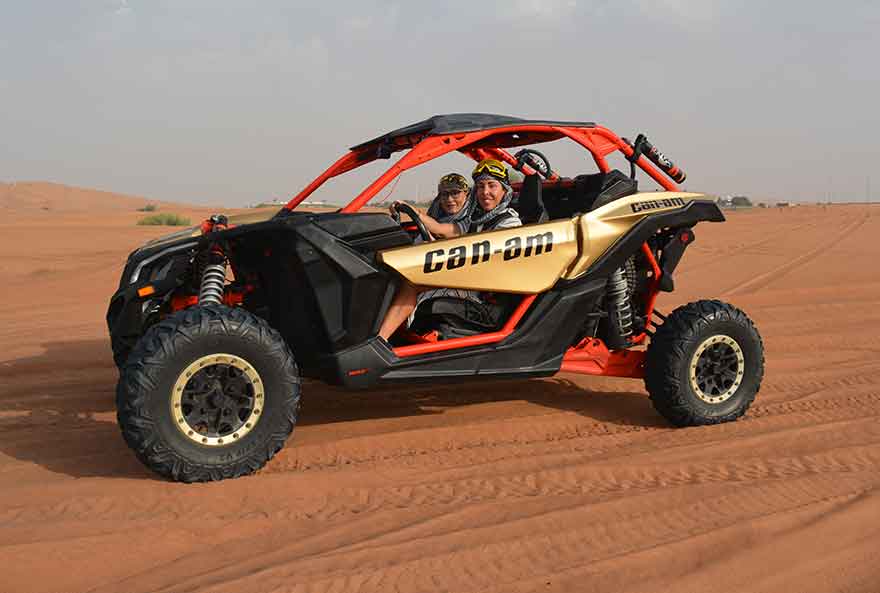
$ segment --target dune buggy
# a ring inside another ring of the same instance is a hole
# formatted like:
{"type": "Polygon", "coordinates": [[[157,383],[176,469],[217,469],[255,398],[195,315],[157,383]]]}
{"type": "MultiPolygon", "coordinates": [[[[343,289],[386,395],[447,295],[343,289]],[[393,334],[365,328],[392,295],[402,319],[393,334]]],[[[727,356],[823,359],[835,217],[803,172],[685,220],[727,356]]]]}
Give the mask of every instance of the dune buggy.
{"type": "Polygon", "coordinates": [[[631,142],[594,123],[527,120],[488,114],[438,115],[353,147],[276,213],[239,218],[215,215],[197,227],[152,241],[130,254],[107,314],[114,357],[120,369],[117,397],[118,420],[125,440],[143,463],[165,477],[188,482],[236,477],[259,469],[284,445],[296,423],[302,375],[355,389],[400,382],[542,377],[560,372],[642,378],[656,410],[675,426],[689,426],[733,421],[745,413],[761,385],[764,361],[761,338],[749,318],[737,308],[713,299],[690,303],[664,317],[654,306],[659,291],[673,291],[675,269],[701,221],[721,222],[725,219],[716,204],[701,194],[677,191],[685,174],[641,135],[631,142]],[[385,212],[357,212],[402,172],[455,150],[476,160],[497,158],[523,174],[515,204],[525,226],[434,241],[415,215],[398,222],[385,212]],[[327,180],[400,151],[406,152],[348,204],[336,212],[304,212],[296,207],[327,180]],[[376,334],[401,279],[426,287],[449,287],[481,292],[481,303],[462,304],[442,295],[419,304],[409,328],[399,330],[388,343],[376,334]],[[598,172],[560,176],[540,151],[524,147],[565,139],[585,148],[598,172]],[[636,170],[651,176],[665,191],[638,193],[636,170]],[[629,162],[629,174],[611,168],[605,158],[618,150],[629,162]]]}

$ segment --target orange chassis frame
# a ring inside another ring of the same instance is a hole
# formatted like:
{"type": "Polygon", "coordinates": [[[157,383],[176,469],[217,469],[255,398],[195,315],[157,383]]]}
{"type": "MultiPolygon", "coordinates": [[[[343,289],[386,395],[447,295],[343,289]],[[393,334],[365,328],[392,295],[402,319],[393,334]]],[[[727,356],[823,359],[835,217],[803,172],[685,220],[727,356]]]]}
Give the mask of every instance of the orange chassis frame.
{"type": "MultiPolygon", "coordinates": [[[[610,169],[605,157],[618,150],[628,157],[633,156],[633,147],[610,130],[601,126],[588,127],[532,124],[528,125],[514,125],[477,131],[437,135],[415,134],[390,139],[391,146],[369,143],[350,150],[289,201],[283,208],[293,210],[328,180],[397,151],[410,149],[407,153],[366,188],[339,212],[355,213],[403,172],[454,151],[458,151],[477,161],[486,158],[495,158],[514,166],[517,160],[501,146],[491,146],[491,137],[509,134],[523,135],[513,145],[535,144],[568,137],[589,151],[600,171],[606,174],[610,169]],[[485,140],[490,146],[472,146],[485,140]],[[385,148],[385,154],[380,154],[380,148],[385,148]]],[[[582,374],[627,377],[642,377],[644,373],[644,350],[623,350],[609,351],[600,339],[587,338],[565,352],[560,370],[582,374]]],[[[536,298],[536,294],[526,295],[501,330],[472,336],[400,346],[392,349],[399,358],[500,342],[513,332],[536,298]]],[[[661,271],[649,246],[645,242],[641,249],[652,269],[652,284],[647,297],[646,316],[650,323],[654,311],[661,271]]],[[[640,156],[635,164],[668,191],[677,191],[679,187],[659,169],[654,167],[645,156],[640,156]]],[[[555,176],[542,182],[547,186],[570,183],[555,176]]],[[[647,334],[643,333],[630,339],[633,346],[643,344],[647,334]]],[[[534,172],[525,166],[524,174],[534,172]]]]}

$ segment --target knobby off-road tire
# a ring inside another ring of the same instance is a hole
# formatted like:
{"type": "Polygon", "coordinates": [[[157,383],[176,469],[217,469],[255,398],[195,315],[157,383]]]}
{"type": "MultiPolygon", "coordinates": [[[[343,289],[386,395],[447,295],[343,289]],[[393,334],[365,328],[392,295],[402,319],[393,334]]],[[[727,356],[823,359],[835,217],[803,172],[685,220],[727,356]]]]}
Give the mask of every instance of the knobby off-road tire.
{"type": "Polygon", "coordinates": [[[181,482],[196,482],[231,478],[252,473],[265,465],[284,445],[295,425],[300,398],[300,378],[293,356],[282,337],[263,320],[242,309],[211,305],[181,311],[150,328],[137,343],[123,366],[117,389],[117,417],[124,439],[144,464],[161,475],[181,482]]]}
{"type": "Polygon", "coordinates": [[[132,346],[118,337],[117,338],[111,337],[111,348],[114,362],[121,374],[121,372],[132,350],[132,346]]]}
{"type": "Polygon", "coordinates": [[[111,348],[114,362],[118,370],[121,372],[135,344],[147,330],[158,322],[158,318],[150,316],[146,321],[141,331],[141,335],[130,336],[111,336],[111,348]]]}
{"type": "Polygon", "coordinates": [[[692,426],[714,424],[736,420],[745,413],[754,400],[760,387],[764,371],[764,356],[762,340],[753,323],[744,312],[729,304],[715,300],[702,300],[677,308],[657,330],[649,345],[646,358],[645,385],[655,409],[675,426],[692,426]]]}

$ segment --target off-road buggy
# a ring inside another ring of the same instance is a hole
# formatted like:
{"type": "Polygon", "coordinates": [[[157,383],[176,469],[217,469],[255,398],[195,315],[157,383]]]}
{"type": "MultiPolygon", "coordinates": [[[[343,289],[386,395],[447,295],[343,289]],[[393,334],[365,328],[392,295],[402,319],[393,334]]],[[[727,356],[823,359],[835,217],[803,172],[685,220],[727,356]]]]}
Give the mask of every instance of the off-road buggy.
{"type": "Polygon", "coordinates": [[[562,372],[642,378],[656,410],[675,426],[689,426],[733,421],[745,413],[761,385],[764,361],[761,337],[744,312],[717,300],[694,301],[664,316],[653,307],[659,291],[673,291],[673,274],[700,221],[722,222],[725,218],[714,202],[702,195],[677,191],[685,175],[641,135],[631,142],[592,122],[537,121],[486,114],[438,115],[355,146],[273,215],[237,219],[216,215],[198,226],[148,243],[130,255],[107,315],[114,355],[121,372],[117,392],[118,419],[124,438],[143,463],[165,477],[188,482],[236,477],[259,469],[283,447],[297,420],[301,375],[352,388],[366,388],[393,382],[543,377],[562,372]],[[515,206],[525,226],[434,241],[415,214],[401,222],[384,212],[357,212],[401,173],[454,150],[477,160],[494,157],[523,173],[515,206]],[[402,150],[407,152],[340,211],[320,213],[299,211],[297,206],[329,179],[402,150]],[[481,291],[483,305],[440,297],[420,303],[412,324],[385,342],[376,332],[403,278],[417,285],[481,291]],[[585,148],[599,172],[562,178],[536,149],[507,150],[566,138],[585,148]],[[638,193],[635,170],[640,169],[667,191],[638,193]],[[611,168],[605,158],[617,150],[629,160],[630,175],[611,168]]]}

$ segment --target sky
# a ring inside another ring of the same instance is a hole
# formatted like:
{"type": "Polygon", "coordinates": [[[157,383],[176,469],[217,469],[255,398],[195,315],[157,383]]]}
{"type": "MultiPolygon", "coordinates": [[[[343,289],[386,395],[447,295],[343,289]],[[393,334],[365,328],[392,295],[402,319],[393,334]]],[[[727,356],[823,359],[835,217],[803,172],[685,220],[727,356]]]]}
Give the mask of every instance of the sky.
{"type": "MultiPolygon", "coordinates": [[[[687,190],[718,194],[744,194],[760,200],[865,200],[869,184],[872,199],[880,200],[880,4],[874,0],[763,0],[497,0],[444,2],[151,0],[0,1],[0,181],[44,180],[169,200],[235,206],[291,197],[354,144],[439,113],[484,112],[534,118],[598,122],[631,139],[640,131],[688,173],[687,190]]],[[[405,174],[392,190],[399,199],[429,196],[438,176],[448,171],[469,172],[471,162],[458,155],[405,174]]],[[[390,164],[380,161],[328,184],[319,197],[344,204],[390,164]]],[[[542,146],[555,169],[569,176],[596,170],[586,154],[562,142],[542,146]]]]}

